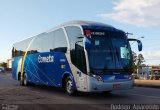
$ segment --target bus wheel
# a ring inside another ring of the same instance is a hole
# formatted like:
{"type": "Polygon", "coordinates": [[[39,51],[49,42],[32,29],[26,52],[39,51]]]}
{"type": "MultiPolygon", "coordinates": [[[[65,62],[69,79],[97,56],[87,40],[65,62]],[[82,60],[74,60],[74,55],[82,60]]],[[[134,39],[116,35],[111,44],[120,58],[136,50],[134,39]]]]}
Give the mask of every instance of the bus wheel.
{"type": "Polygon", "coordinates": [[[20,86],[24,86],[24,83],[23,78],[20,73],[20,78],[19,83],[20,81],[20,86]]]}
{"type": "Polygon", "coordinates": [[[23,86],[27,86],[28,85],[27,78],[26,74],[24,73],[23,77],[20,77],[20,85],[23,86]]]}
{"type": "Polygon", "coordinates": [[[71,96],[74,95],[75,95],[75,90],[73,90],[73,82],[70,77],[68,77],[66,78],[65,89],[66,93],[71,96]]]}
{"type": "Polygon", "coordinates": [[[24,79],[23,77],[24,81],[23,79],[24,83],[24,86],[27,86],[28,85],[27,78],[26,74],[24,74],[24,79]]]}

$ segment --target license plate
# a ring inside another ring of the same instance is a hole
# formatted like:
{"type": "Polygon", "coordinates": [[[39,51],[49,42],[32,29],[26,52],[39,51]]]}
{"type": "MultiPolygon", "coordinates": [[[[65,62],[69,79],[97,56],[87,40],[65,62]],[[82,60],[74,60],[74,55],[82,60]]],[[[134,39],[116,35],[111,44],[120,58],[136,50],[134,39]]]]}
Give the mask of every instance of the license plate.
{"type": "Polygon", "coordinates": [[[113,88],[121,88],[121,85],[119,84],[113,84],[113,88]]]}

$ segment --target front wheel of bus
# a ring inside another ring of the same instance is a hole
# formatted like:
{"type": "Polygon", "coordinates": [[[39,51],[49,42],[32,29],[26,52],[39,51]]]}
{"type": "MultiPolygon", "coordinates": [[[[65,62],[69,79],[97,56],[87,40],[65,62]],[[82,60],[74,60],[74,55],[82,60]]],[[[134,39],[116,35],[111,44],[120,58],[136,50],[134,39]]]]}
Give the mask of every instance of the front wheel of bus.
{"type": "Polygon", "coordinates": [[[73,88],[73,82],[70,77],[67,77],[66,79],[65,90],[67,94],[72,96],[75,95],[75,91],[76,92],[73,88]]]}

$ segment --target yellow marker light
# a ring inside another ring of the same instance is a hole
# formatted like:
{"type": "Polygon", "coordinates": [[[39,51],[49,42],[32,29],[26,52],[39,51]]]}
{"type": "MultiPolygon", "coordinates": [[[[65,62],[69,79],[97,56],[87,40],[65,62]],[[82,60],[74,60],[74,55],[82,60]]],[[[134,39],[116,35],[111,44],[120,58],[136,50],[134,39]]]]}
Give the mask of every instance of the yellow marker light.
{"type": "Polygon", "coordinates": [[[66,65],[61,65],[61,69],[64,69],[66,65]]]}

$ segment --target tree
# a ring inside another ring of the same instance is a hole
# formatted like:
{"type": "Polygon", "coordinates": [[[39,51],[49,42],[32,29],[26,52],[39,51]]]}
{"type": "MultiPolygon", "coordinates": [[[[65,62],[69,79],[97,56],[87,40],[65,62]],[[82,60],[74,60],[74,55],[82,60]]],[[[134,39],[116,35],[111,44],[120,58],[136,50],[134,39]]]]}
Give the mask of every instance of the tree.
{"type": "Polygon", "coordinates": [[[136,53],[132,51],[133,58],[133,62],[135,66],[136,65],[137,59],[137,54],[136,53]]]}
{"type": "Polygon", "coordinates": [[[134,65],[138,66],[142,66],[142,65],[145,61],[143,55],[144,54],[140,54],[138,55],[134,52],[132,52],[133,57],[133,61],[134,65]]]}
{"type": "Polygon", "coordinates": [[[144,54],[140,54],[138,55],[134,52],[132,52],[133,56],[133,62],[135,66],[134,69],[135,72],[136,70],[138,74],[139,73],[139,69],[141,69],[143,67],[141,66],[145,64],[143,64],[145,61],[143,55],[144,54]]]}
{"type": "Polygon", "coordinates": [[[0,66],[3,67],[7,68],[7,63],[3,62],[1,64],[0,62],[0,66]]]}
{"type": "Polygon", "coordinates": [[[141,54],[138,55],[137,64],[138,66],[142,66],[142,65],[145,61],[143,55],[141,54]]]}

